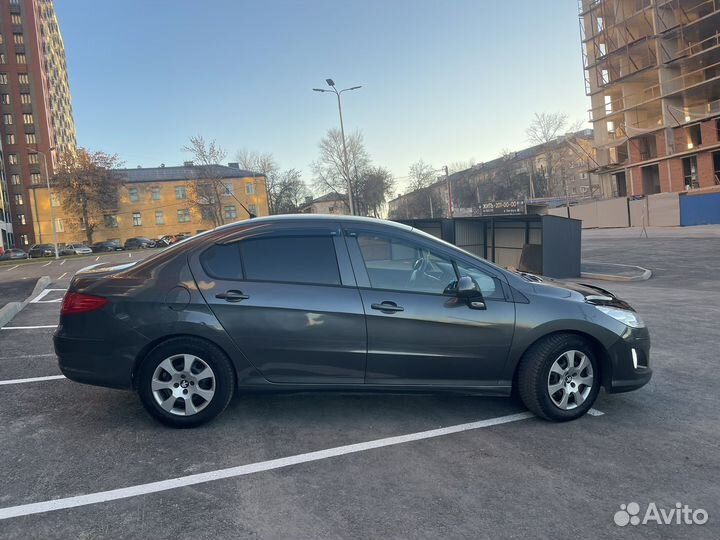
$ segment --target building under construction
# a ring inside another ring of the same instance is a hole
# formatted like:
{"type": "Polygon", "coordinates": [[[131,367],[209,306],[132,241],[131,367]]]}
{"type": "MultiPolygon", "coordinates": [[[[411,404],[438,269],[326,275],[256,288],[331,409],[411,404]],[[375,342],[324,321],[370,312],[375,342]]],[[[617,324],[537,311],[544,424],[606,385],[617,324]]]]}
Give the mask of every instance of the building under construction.
{"type": "Polygon", "coordinates": [[[597,164],[594,172],[600,175],[603,193],[618,196],[648,194],[718,187],[720,183],[720,0],[579,0],[580,22],[587,94],[591,97],[590,119],[593,124],[597,164]]]}

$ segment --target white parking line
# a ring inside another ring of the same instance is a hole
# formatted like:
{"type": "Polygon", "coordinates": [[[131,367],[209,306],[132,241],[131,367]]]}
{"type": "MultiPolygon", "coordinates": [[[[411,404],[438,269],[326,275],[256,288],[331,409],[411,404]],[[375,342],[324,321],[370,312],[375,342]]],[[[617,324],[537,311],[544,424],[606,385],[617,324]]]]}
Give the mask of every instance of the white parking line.
{"type": "Polygon", "coordinates": [[[444,436],[456,433],[500,425],[532,418],[533,414],[528,411],[515,414],[425,431],[332,448],[218,470],[111,490],[3,508],[0,508],[0,520],[52,511],[89,505],[159,492],[224,479],[232,478],[350,454],[401,444],[444,436]]]}
{"type": "Polygon", "coordinates": [[[9,357],[0,357],[0,361],[7,360],[23,359],[38,358],[49,357],[53,357],[57,356],[53,353],[49,353],[47,354],[22,355],[18,355],[9,357]]]}
{"type": "Polygon", "coordinates": [[[0,380],[0,385],[6,385],[21,384],[35,382],[47,381],[54,380],[65,379],[65,376],[61,375],[54,376],[47,376],[30,378],[7,380],[0,380]]]}
{"type": "Polygon", "coordinates": [[[41,266],[44,267],[51,265],[53,261],[49,261],[49,262],[41,266]]]}
{"type": "Polygon", "coordinates": [[[61,266],[65,264],[66,260],[62,260],[60,263],[61,266]]]}
{"type": "Polygon", "coordinates": [[[41,300],[51,292],[58,292],[62,291],[63,292],[68,290],[65,288],[47,288],[42,291],[34,298],[29,303],[60,303],[62,300],[62,298],[51,300],[41,300]]]}
{"type": "Polygon", "coordinates": [[[67,275],[68,272],[66,272],[62,274],[58,279],[58,281],[62,279],[63,279],[63,277],[67,275]]]}
{"type": "Polygon", "coordinates": [[[17,326],[9,327],[7,326],[0,328],[0,330],[24,330],[41,329],[56,328],[57,324],[53,325],[49,325],[27,326],[17,326]]]}
{"type": "Polygon", "coordinates": [[[6,271],[10,271],[18,267],[20,265],[16,265],[12,267],[7,269],[6,271]]]}
{"type": "Polygon", "coordinates": [[[101,256],[97,256],[95,260],[96,261],[98,261],[100,257],[101,256]]]}

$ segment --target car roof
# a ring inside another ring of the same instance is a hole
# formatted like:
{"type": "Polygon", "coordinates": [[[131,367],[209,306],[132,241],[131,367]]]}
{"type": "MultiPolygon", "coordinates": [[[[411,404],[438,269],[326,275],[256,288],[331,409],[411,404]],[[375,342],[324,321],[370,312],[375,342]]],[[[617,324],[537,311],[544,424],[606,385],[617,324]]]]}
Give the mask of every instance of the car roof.
{"type": "Polygon", "coordinates": [[[410,226],[396,222],[382,219],[368,217],[330,214],[281,214],[270,216],[258,217],[219,226],[214,230],[221,230],[233,228],[235,226],[243,226],[250,223],[254,224],[259,223],[278,223],[295,221],[306,222],[322,222],[329,221],[346,223],[351,224],[380,224],[398,228],[404,230],[412,230],[410,226]]]}

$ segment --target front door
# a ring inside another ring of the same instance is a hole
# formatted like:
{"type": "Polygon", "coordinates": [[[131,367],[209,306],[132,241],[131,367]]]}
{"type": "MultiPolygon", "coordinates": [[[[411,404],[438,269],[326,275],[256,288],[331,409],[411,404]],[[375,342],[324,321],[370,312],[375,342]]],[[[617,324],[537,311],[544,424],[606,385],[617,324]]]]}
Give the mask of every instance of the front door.
{"type": "Polygon", "coordinates": [[[430,239],[418,239],[417,235],[400,233],[396,236],[379,231],[357,229],[348,231],[346,238],[360,288],[366,315],[368,337],[367,384],[495,386],[498,382],[512,341],[515,319],[514,303],[506,300],[500,277],[491,275],[478,266],[455,260],[452,253],[430,239]],[[468,301],[458,298],[454,290],[458,277],[468,274],[479,283],[483,292],[485,309],[473,309],[468,301]]]}
{"type": "Polygon", "coordinates": [[[345,245],[336,223],[318,226],[284,224],[258,230],[249,228],[248,233],[227,243],[211,247],[191,262],[193,272],[206,301],[237,346],[247,358],[269,381],[279,383],[331,383],[346,384],[363,383],[366,357],[366,330],[361,299],[353,277],[345,245]]]}

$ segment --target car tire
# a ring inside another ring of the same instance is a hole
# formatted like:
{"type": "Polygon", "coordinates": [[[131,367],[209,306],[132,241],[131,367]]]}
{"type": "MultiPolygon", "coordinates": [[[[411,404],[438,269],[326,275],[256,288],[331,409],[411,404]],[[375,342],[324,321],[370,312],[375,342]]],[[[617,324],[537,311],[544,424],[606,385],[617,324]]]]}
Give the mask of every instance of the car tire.
{"type": "Polygon", "coordinates": [[[216,346],[204,340],[183,337],[170,339],[158,345],[144,358],[136,374],[136,385],[140,399],[146,410],[157,420],[166,425],[177,428],[192,428],[208,422],[217,416],[227,407],[234,393],[235,377],[232,365],[226,355],[216,346]]]}
{"type": "Polygon", "coordinates": [[[542,418],[552,421],[570,421],[584,415],[592,406],[599,392],[601,382],[599,364],[592,348],[586,340],[574,334],[556,334],[547,337],[534,344],[525,354],[519,364],[516,381],[518,393],[522,401],[529,410],[542,418]]]}

